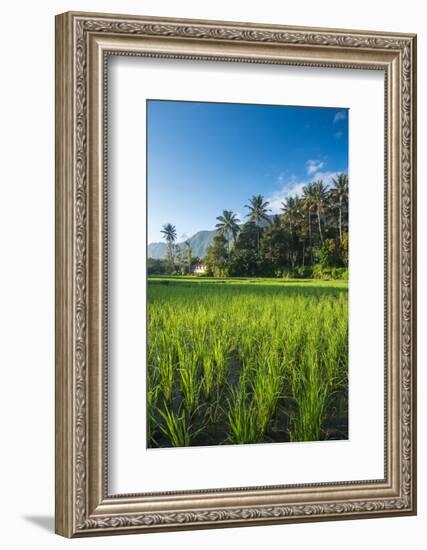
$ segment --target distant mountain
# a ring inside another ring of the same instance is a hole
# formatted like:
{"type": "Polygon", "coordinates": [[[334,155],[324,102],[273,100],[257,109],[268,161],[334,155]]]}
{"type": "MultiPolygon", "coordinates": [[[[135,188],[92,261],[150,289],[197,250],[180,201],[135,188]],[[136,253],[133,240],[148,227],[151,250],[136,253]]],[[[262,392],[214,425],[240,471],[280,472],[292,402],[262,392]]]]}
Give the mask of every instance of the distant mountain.
{"type": "MultiPolygon", "coordinates": [[[[216,232],[215,230],[209,231],[203,230],[196,233],[190,238],[188,240],[190,243],[193,257],[205,258],[208,246],[210,245],[216,232]]],[[[156,259],[164,259],[166,251],[166,243],[162,242],[148,244],[148,257],[156,259]]],[[[184,249],[184,242],[178,243],[181,249],[184,249]]]]}
{"type": "MultiPolygon", "coordinates": [[[[211,243],[216,233],[216,230],[203,230],[196,233],[188,239],[190,243],[193,257],[204,258],[207,252],[207,248],[211,243]]],[[[156,242],[154,243],[149,243],[148,248],[148,257],[156,259],[164,259],[166,251],[166,242],[156,242]]],[[[183,251],[184,248],[184,242],[177,243],[183,251]]],[[[264,221],[261,225],[267,225],[264,221]]]]}

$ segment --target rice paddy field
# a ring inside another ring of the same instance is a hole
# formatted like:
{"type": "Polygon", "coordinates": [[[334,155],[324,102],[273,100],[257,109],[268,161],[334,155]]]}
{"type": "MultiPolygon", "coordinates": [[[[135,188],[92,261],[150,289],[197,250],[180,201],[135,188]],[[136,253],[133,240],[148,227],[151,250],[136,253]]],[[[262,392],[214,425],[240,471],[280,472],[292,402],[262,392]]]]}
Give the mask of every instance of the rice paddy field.
{"type": "Polygon", "coordinates": [[[147,442],[149,448],[328,440],[348,438],[348,292],[347,281],[327,281],[292,279],[215,279],[191,277],[151,277],[148,282],[147,442]]]}

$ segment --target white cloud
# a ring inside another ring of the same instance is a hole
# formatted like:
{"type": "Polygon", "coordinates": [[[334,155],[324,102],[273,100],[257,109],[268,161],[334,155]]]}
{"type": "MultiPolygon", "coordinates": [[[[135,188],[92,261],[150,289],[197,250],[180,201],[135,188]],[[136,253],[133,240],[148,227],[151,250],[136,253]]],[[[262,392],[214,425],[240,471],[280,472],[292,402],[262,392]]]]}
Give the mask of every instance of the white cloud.
{"type": "Polygon", "coordinates": [[[272,214],[277,214],[281,213],[282,203],[287,197],[296,195],[301,196],[303,192],[303,188],[308,182],[301,182],[293,174],[286,183],[283,177],[278,177],[278,183],[282,185],[278,190],[272,193],[266,200],[270,203],[269,206],[272,214]]]}
{"type": "Polygon", "coordinates": [[[333,184],[332,180],[337,178],[337,176],[342,172],[320,171],[313,175],[313,177],[311,181],[315,181],[322,180],[325,186],[330,186],[333,184]]]}
{"type": "Polygon", "coordinates": [[[302,181],[293,176],[287,181],[283,183],[283,178],[278,178],[278,183],[282,185],[278,190],[274,192],[266,199],[270,203],[269,206],[271,208],[272,214],[277,214],[281,213],[282,203],[290,196],[301,196],[303,193],[303,188],[311,182],[315,181],[322,180],[325,186],[330,187],[333,183],[332,179],[336,179],[341,172],[331,171],[323,171],[319,170],[311,175],[310,179],[302,181]]]}
{"type": "Polygon", "coordinates": [[[344,111],[339,111],[334,115],[333,122],[334,124],[342,120],[345,120],[346,116],[346,112],[344,111]]]}
{"type": "Polygon", "coordinates": [[[306,163],[306,170],[308,175],[314,174],[323,168],[325,164],[323,161],[317,160],[308,160],[306,163]]]}

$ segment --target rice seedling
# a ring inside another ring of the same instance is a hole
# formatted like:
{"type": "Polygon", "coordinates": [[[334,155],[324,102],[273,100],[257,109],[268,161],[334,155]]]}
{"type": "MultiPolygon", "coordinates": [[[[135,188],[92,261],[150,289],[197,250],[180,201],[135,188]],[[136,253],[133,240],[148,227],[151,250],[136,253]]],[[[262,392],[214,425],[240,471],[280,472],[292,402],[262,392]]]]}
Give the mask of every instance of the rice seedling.
{"type": "Polygon", "coordinates": [[[181,444],[199,445],[233,443],[248,443],[291,440],[296,441],[318,440],[329,437],[338,408],[341,419],[347,416],[348,350],[347,286],[345,282],[255,280],[202,280],[180,277],[164,285],[161,280],[152,280],[148,287],[148,339],[147,406],[150,410],[147,443],[148,447],[181,444]]]}
{"type": "Polygon", "coordinates": [[[230,397],[228,401],[228,413],[227,417],[231,430],[229,436],[230,443],[241,444],[256,443],[259,439],[259,434],[257,426],[257,412],[253,402],[250,398],[246,389],[246,382],[243,380],[236,389],[230,388],[230,397]]]}
{"type": "Polygon", "coordinates": [[[217,384],[221,386],[226,382],[226,368],[225,345],[226,338],[216,337],[213,343],[212,352],[212,359],[215,366],[215,373],[217,384]]]}
{"type": "Polygon", "coordinates": [[[317,441],[321,439],[321,430],[327,403],[328,391],[328,382],[322,377],[321,368],[314,354],[310,354],[304,364],[303,368],[297,371],[297,376],[296,387],[293,395],[299,412],[291,417],[291,424],[289,432],[291,441],[317,441]]]}
{"type": "Polygon", "coordinates": [[[204,375],[203,380],[203,385],[205,397],[208,402],[211,397],[213,391],[214,385],[214,362],[211,353],[207,352],[203,359],[202,366],[203,364],[203,371],[204,375]]]}
{"type": "Polygon", "coordinates": [[[148,444],[156,444],[153,436],[156,425],[156,417],[157,409],[156,405],[159,395],[160,385],[151,383],[147,391],[147,436],[148,444]]]}
{"type": "Polygon", "coordinates": [[[264,435],[269,423],[275,412],[280,397],[282,392],[284,381],[280,360],[273,350],[260,358],[257,367],[253,376],[253,390],[254,402],[257,413],[257,421],[259,432],[264,435]]]}
{"type": "Polygon", "coordinates": [[[163,410],[158,410],[164,422],[160,426],[161,431],[168,437],[172,446],[177,447],[182,447],[189,446],[191,441],[191,426],[188,419],[188,417],[184,412],[179,416],[168,409],[167,405],[165,405],[163,410]]]}
{"type": "Polygon", "coordinates": [[[164,399],[166,403],[170,403],[172,399],[174,379],[174,348],[169,344],[165,333],[161,333],[159,348],[160,358],[157,364],[157,369],[160,387],[164,399]]]}
{"type": "Polygon", "coordinates": [[[183,403],[187,413],[191,416],[196,410],[199,404],[199,399],[202,383],[198,376],[198,366],[197,357],[189,350],[184,346],[179,345],[177,348],[180,382],[180,388],[183,398],[183,403]]]}

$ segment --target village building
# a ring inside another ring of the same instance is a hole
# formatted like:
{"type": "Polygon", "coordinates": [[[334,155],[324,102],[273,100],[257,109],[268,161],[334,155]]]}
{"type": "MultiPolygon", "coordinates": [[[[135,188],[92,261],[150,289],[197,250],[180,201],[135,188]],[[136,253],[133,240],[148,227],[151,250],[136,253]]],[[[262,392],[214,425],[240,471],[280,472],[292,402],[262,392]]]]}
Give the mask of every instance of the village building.
{"type": "Polygon", "coordinates": [[[206,266],[204,261],[198,261],[195,265],[193,269],[193,273],[197,275],[204,274],[206,271],[206,266]]]}

